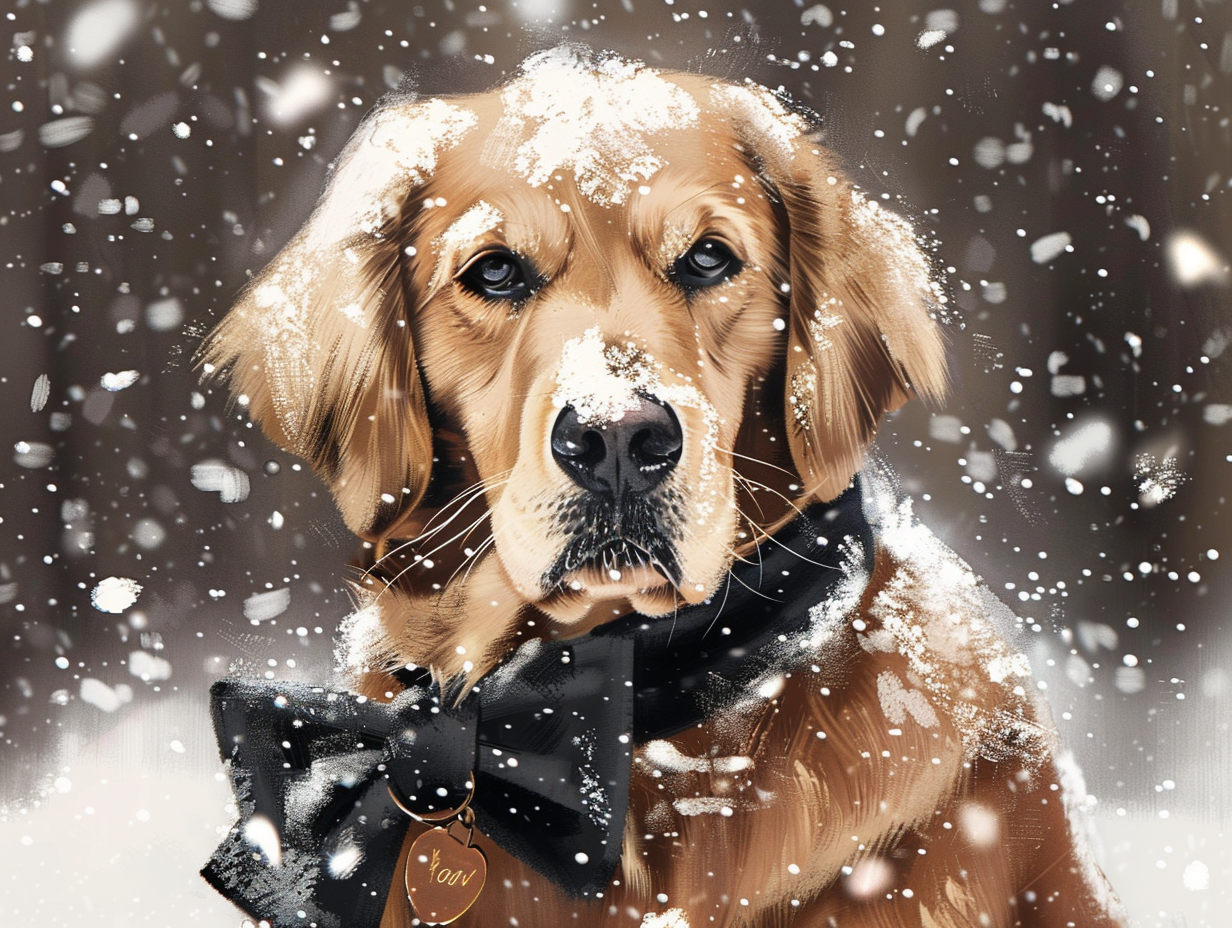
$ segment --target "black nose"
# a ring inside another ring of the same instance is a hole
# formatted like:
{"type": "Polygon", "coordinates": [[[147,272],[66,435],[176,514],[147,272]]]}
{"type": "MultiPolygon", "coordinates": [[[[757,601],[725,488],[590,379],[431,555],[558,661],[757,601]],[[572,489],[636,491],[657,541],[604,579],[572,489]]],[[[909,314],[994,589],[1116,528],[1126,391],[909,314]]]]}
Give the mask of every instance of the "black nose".
{"type": "Polygon", "coordinates": [[[567,406],[561,411],[552,430],[551,445],[554,459],[576,484],[590,491],[604,493],[619,498],[628,493],[641,493],[661,484],[681,458],[682,434],[679,422],[669,406],[649,397],[638,397],[636,406],[625,411],[620,419],[607,422],[581,422],[573,406],[567,406]]]}

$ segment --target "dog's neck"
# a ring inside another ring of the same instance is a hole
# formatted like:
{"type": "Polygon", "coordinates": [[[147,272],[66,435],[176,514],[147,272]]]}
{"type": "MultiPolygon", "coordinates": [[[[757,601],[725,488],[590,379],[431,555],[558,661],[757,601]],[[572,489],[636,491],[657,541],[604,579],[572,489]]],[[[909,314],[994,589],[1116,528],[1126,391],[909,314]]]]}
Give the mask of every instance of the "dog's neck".
{"type": "MultiPolygon", "coordinates": [[[[515,648],[532,639],[569,639],[631,621],[675,625],[687,611],[711,607],[681,605],[666,616],[643,616],[626,599],[599,601],[581,621],[560,622],[511,594],[510,585],[498,559],[492,551],[452,562],[434,554],[430,566],[426,558],[392,548],[375,566],[369,567],[362,584],[355,584],[363,622],[352,621],[343,629],[343,643],[338,650],[347,681],[359,693],[378,699],[392,697],[401,687],[394,673],[407,665],[429,668],[446,691],[465,691],[504,661],[515,648]]],[[[736,555],[735,567],[711,601],[726,602],[733,587],[751,588],[757,596],[783,599],[782,591],[773,585],[781,579],[763,577],[760,568],[769,550],[783,548],[782,539],[800,534],[801,526],[815,524],[827,507],[816,505],[807,511],[795,510],[770,525],[757,527],[736,555]],[[755,567],[754,574],[742,580],[740,570],[755,567]],[[764,584],[769,592],[762,594],[756,592],[764,584]]],[[[865,526],[857,503],[845,498],[828,511],[843,513],[842,523],[852,532],[854,527],[865,526]]],[[[818,570],[806,555],[796,556],[800,570],[818,570]]],[[[739,614],[724,612],[723,625],[742,620],[739,614]]]]}

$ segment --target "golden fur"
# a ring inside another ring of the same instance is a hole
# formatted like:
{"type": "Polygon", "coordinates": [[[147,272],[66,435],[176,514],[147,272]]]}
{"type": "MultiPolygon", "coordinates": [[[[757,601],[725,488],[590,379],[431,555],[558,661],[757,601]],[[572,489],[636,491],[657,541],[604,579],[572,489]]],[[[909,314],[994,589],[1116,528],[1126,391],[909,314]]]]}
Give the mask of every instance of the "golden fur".
{"type": "MultiPolygon", "coordinates": [[[[347,523],[374,551],[358,590],[368,620],[346,642],[354,686],[377,699],[398,689],[385,671],[413,661],[443,678],[478,679],[526,635],[572,635],[632,609],[659,616],[719,591],[729,566],[806,503],[836,497],[860,468],[881,416],[913,396],[940,397],[947,377],[935,316],[942,298],[907,224],[857,193],[806,124],[767,91],[560,48],[534,57],[510,84],[486,94],[442,100],[389,100],[367,119],[341,155],[314,216],[248,288],[201,349],[206,369],[230,371],[231,388],[274,441],[311,461],[332,489],[347,523]],[[560,515],[559,503],[585,494],[554,459],[548,436],[563,406],[604,405],[613,391],[628,405],[650,392],[673,408],[684,441],[655,514],[677,569],[650,560],[608,572],[590,563],[555,583],[550,567],[579,528],[560,515]],[[474,260],[505,248],[534,267],[533,293],[521,300],[486,299],[465,284],[474,260]],[[730,280],[688,293],[673,276],[674,262],[703,239],[721,242],[741,264],[730,280]],[[542,129],[565,132],[552,149],[542,129]]],[[[1011,653],[991,629],[977,584],[954,596],[937,585],[940,560],[962,577],[965,566],[940,546],[883,545],[861,608],[824,647],[811,671],[789,675],[780,691],[638,752],[622,863],[604,900],[579,904],[491,844],[489,885],[461,925],[604,925],[910,926],[1115,925],[1114,904],[1067,820],[1046,712],[1017,677],[987,670],[1011,653]],[[694,761],[676,769],[655,760],[675,752],[694,761]],[[917,658],[925,646],[942,655],[927,672],[917,658]],[[722,814],[685,814],[700,797],[722,814]]],[[[405,894],[394,885],[383,925],[411,923],[405,894]]]]}

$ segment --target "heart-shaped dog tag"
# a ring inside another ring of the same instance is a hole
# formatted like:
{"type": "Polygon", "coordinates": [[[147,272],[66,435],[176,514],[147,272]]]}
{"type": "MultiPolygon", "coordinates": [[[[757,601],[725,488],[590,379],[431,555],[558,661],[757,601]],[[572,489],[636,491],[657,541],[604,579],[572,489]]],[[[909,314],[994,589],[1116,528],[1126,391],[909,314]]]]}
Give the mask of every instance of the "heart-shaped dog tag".
{"type": "Polygon", "coordinates": [[[452,835],[446,827],[435,827],[419,836],[411,846],[406,867],[406,885],[408,896],[419,919],[428,924],[444,925],[452,922],[465,913],[477,899],[486,881],[487,861],[481,850],[469,844],[470,833],[468,828],[468,842],[464,843],[452,835]]]}

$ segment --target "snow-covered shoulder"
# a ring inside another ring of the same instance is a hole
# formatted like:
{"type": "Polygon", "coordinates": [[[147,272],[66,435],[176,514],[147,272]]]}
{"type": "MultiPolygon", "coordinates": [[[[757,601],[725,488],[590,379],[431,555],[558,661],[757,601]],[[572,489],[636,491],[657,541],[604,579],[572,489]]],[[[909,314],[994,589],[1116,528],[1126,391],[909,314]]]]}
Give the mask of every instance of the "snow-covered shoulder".
{"type": "Polygon", "coordinates": [[[966,759],[1006,760],[1015,755],[1033,769],[1056,752],[1049,711],[1034,689],[1028,657],[1014,644],[1018,636],[1015,616],[978,577],[969,565],[915,517],[911,499],[900,494],[891,476],[883,467],[872,465],[862,475],[865,512],[876,535],[880,561],[890,564],[889,573],[875,592],[867,613],[853,620],[858,642],[868,654],[898,654],[907,663],[902,679],[894,670],[886,670],[878,677],[878,693],[887,719],[898,724],[910,713],[919,725],[937,724],[936,714],[947,716],[961,736],[966,759]]]}

